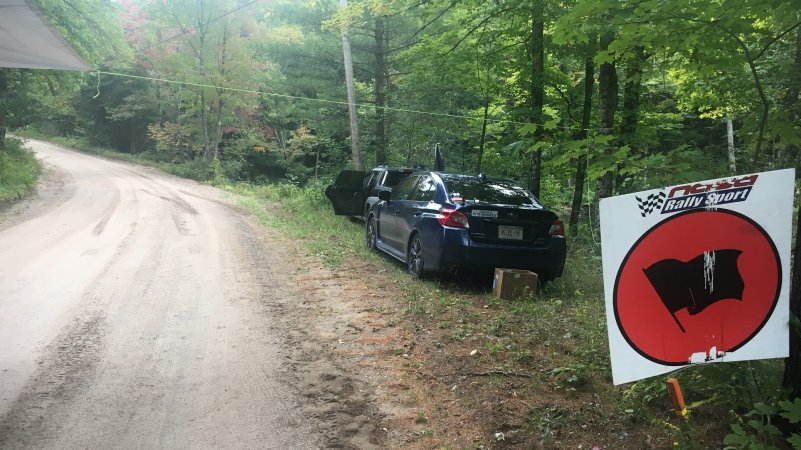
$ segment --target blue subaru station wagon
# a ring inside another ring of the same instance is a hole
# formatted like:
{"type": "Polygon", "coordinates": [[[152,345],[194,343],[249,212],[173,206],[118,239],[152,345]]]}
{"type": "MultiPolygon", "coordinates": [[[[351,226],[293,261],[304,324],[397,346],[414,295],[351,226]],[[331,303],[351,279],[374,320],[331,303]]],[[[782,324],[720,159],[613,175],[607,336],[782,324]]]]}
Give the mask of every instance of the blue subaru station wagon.
{"type": "Polygon", "coordinates": [[[461,269],[481,270],[498,267],[530,270],[537,273],[543,283],[562,275],[566,256],[566,245],[563,225],[555,213],[543,207],[530,192],[511,181],[471,175],[420,171],[407,177],[389,191],[379,192],[379,200],[366,215],[366,242],[369,249],[383,251],[407,264],[409,272],[417,278],[428,272],[449,272],[461,269]]]}

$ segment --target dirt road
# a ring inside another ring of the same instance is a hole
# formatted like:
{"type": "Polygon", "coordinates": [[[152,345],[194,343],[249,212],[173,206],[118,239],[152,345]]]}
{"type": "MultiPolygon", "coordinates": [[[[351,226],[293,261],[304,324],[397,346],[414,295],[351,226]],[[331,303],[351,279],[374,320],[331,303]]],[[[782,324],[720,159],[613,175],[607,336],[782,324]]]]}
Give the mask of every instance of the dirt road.
{"type": "Polygon", "coordinates": [[[304,331],[309,327],[293,313],[298,298],[306,294],[289,277],[280,255],[284,248],[255,230],[230,199],[215,189],[132,165],[96,158],[32,140],[31,145],[46,165],[46,180],[37,197],[0,217],[0,448],[264,448],[379,447],[384,444],[369,391],[324,357],[326,350],[304,331]]]}

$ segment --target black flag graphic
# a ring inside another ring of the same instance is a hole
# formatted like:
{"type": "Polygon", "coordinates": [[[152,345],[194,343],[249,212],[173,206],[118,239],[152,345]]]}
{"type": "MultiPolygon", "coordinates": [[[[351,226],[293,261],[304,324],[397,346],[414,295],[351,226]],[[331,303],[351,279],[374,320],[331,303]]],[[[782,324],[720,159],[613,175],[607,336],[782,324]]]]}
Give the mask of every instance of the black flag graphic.
{"type": "Polygon", "coordinates": [[[673,259],[661,260],[643,270],[646,276],[682,331],[686,331],[674,314],[685,307],[690,315],[698,314],[711,304],[726,299],[742,300],[744,283],[737,266],[738,257],[743,252],[733,249],[723,249],[705,252],[686,262],[673,259]]]}

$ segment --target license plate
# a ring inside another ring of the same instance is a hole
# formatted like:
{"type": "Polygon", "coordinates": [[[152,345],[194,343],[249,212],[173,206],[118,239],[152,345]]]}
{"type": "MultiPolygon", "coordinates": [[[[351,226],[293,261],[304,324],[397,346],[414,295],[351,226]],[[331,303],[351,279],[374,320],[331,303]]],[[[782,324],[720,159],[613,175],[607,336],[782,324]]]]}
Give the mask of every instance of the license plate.
{"type": "Polygon", "coordinates": [[[523,240],[523,227],[517,226],[512,226],[498,225],[498,236],[500,239],[504,239],[523,240]]]}

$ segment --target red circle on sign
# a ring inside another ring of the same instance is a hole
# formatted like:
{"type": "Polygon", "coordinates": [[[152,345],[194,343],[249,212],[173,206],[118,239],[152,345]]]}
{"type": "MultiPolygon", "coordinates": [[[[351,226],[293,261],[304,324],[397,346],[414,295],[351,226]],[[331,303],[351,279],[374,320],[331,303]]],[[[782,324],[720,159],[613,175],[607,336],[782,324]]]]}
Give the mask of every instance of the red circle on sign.
{"type": "Polygon", "coordinates": [[[640,237],[626,255],[617,274],[613,297],[614,312],[619,330],[630,345],[645,358],[664,365],[688,365],[691,355],[703,352],[714,360],[722,352],[731,352],[741,347],[756,335],[771,315],[776,305],[781,287],[781,263],[775,245],[763,228],[746,216],[730,210],[694,210],[676,214],[657,224],[640,237]],[[710,355],[713,347],[718,353],[710,355]]]}

